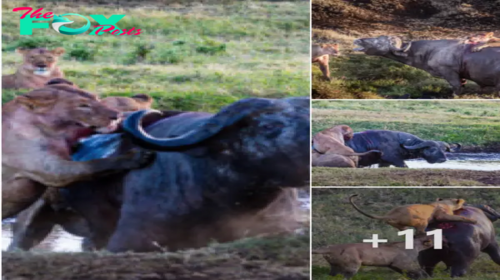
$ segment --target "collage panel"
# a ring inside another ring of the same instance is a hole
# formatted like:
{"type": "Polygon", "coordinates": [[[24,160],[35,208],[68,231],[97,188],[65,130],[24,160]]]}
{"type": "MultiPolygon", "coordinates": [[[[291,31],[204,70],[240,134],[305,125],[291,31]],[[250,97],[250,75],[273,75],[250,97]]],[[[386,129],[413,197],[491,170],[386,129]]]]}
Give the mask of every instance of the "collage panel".
{"type": "Polygon", "coordinates": [[[500,98],[500,10],[497,2],[477,0],[457,1],[453,0],[431,1],[396,0],[381,1],[373,0],[354,1],[348,0],[312,0],[312,97],[316,99],[481,99],[500,98]]]}
{"type": "Polygon", "coordinates": [[[500,186],[500,102],[495,100],[467,101],[457,101],[435,100],[430,101],[360,100],[312,100],[312,186],[319,186],[500,186]]]}
{"type": "Polygon", "coordinates": [[[2,276],[6,280],[39,280],[282,279],[305,280],[310,279],[310,2],[306,0],[265,1],[215,0],[49,0],[7,0],[2,3],[2,276]]]}
{"type": "Polygon", "coordinates": [[[391,280],[408,279],[451,279],[448,277],[461,277],[453,279],[476,280],[497,280],[500,274],[500,211],[500,193],[497,189],[465,188],[446,189],[442,188],[348,188],[336,189],[332,188],[312,189],[312,280],[327,279],[391,280]]]}

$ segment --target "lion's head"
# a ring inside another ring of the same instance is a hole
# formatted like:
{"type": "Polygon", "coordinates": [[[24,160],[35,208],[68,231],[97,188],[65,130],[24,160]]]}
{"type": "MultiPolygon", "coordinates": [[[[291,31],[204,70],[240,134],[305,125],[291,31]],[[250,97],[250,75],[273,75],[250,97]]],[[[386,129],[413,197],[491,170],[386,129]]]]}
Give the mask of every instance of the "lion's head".
{"type": "Polygon", "coordinates": [[[447,199],[437,198],[436,201],[437,204],[441,204],[448,205],[451,209],[453,211],[457,210],[462,209],[464,204],[465,204],[465,200],[463,199],[457,199],[453,198],[451,199],[447,199]]]}
{"type": "Polygon", "coordinates": [[[26,49],[18,48],[16,51],[23,56],[24,60],[23,69],[31,72],[37,75],[44,76],[48,76],[56,65],[58,58],[66,51],[62,48],[57,48],[53,50],[48,50],[44,48],[26,49]]]}
{"type": "Polygon", "coordinates": [[[36,117],[35,119],[46,129],[53,131],[89,131],[108,132],[116,130],[120,117],[120,113],[100,103],[96,95],[80,89],[63,79],[56,79],[60,81],[54,84],[53,80],[44,87],[16,97],[13,102],[21,106],[28,114],[36,117]]]}

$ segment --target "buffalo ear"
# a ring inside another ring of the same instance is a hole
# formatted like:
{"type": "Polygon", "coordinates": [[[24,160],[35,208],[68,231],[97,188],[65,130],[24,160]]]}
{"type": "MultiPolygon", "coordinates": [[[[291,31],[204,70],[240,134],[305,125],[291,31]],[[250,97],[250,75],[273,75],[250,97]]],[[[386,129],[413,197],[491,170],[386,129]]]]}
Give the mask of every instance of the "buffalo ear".
{"type": "Polygon", "coordinates": [[[15,100],[15,102],[32,111],[42,111],[51,107],[55,103],[56,99],[52,95],[46,96],[48,95],[42,95],[30,93],[25,94],[17,96],[14,100],[15,100]]]}
{"type": "Polygon", "coordinates": [[[57,56],[59,56],[65,53],[65,49],[61,47],[57,47],[59,48],[55,48],[54,50],[51,50],[51,53],[57,56]]]}

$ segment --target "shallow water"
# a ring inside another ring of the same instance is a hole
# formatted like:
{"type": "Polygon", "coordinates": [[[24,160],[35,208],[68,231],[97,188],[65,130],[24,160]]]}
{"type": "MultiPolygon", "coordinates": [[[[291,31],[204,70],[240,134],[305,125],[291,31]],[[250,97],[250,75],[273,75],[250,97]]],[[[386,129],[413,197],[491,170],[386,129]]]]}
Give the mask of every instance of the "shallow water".
{"type": "MultiPolygon", "coordinates": [[[[48,237],[39,245],[32,249],[32,251],[42,251],[65,252],[78,252],[82,251],[81,246],[82,238],[68,233],[58,226],[56,226],[48,237]]],[[[10,244],[12,240],[12,232],[11,227],[15,219],[7,219],[2,222],[2,251],[6,250],[10,244]]],[[[310,208],[310,201],[309,194],[306,192],[300,191],[298,200],[301,208],[309,210],[310,208]]]]}
{"type": "Polygon", "coordinates": [[[473,170],[486,171],[493,171],[500,170],[500,153],[450,153],[446,155],[448,159],[446,162],[442,163],[431,164],[422,159],[410,160],[405,161],[410,168],[428,168],[451,169],[473,170]]]}

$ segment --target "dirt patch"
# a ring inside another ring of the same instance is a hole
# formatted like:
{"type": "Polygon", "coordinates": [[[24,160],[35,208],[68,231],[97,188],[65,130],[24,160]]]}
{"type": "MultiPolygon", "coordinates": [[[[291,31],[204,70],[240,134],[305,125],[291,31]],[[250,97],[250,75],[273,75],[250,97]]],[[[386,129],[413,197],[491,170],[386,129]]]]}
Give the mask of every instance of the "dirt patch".
{"type": "Polygon", "coordinates": [[[500,151],[500,142],[490,142],[480,146],[470,145],[472,146],[465,146],[461,148],[460,152],[469,153],[499,153],[500,151]]]}
{"type": "Polygon", "coordinates": [[[178,253],[125,253],[121,254],[99,253],[44,253],[2,252],[2,266],[3,280],[25,280],[29,279],[46,280],[109,280],[113,279],[130,280],[175,279],[181,280],[216,279],[285,279],[296,280],[309,279],[309,236],[294,235],[282,237],[248,239],[228,244],[222,244],[202,249],[186,251],[178,253]]]}
{"type": "Polygon", "coordinates": [[[348,31],[349,32],[369,33],[380,30],[394,34],[406,32],[411,36],[416,36],[420,38],[433,35],[448,35],[452,33],[456,36],[457,32],[464,34],[468,32],[487,31],[497,31],[500,24],[500,1],[466,0],[357,0],[346,1],[340,0],[314,0],[312,4],[312,13],[313,27],[348,31]]]}
{"type": "Polygon", "coordinates": [[[419,170],[411,169],[392,168],[382,169],[358,169],[315,167],[312,171],[312,185],[315,186],[500,186],[500,171],[478,171],[468,170],[418,169],[419,170]]]}

